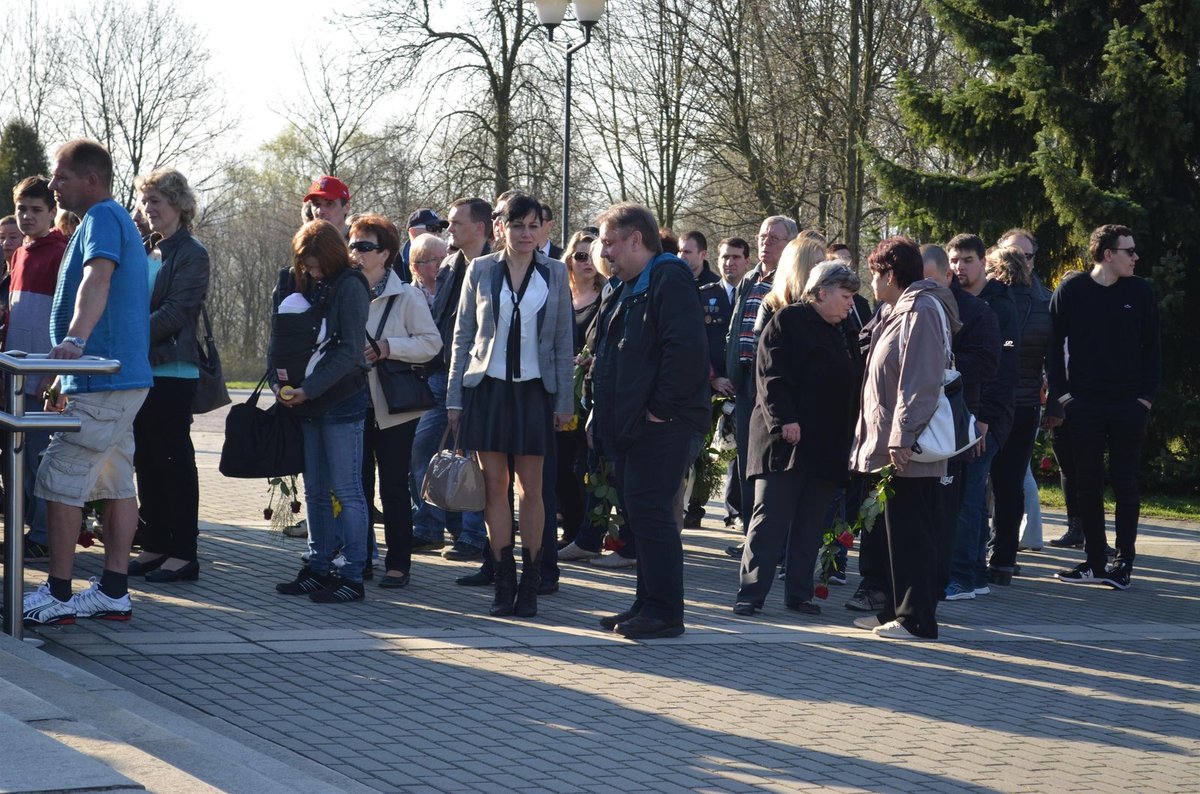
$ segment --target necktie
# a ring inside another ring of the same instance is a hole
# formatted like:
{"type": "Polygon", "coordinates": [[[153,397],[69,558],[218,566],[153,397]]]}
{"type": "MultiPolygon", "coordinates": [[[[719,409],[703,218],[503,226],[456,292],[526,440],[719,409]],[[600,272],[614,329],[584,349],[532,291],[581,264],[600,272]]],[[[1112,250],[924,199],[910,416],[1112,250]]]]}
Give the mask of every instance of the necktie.
{"type": "Polygon", "coordinates": [[[520,285],[519,289],[514,289],[509,266],[505,261],[504,278],[512,297],[512,309],[510,326],[508,332],[506,356],[506,379],[512,381],[520,377],[521,367],[520,359],[521,347],[521,324],[520,303],[528,287],[534,268],[532,261],[528,266],[520,285]]]}

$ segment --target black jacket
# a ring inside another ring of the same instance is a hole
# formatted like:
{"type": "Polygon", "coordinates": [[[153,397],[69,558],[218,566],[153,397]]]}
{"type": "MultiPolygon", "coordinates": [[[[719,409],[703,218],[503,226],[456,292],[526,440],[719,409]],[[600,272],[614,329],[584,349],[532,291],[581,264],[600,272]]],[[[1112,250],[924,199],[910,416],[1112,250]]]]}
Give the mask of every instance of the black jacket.
{"type": "Polygon", "coordinates": [[[1006,285],[999,281],[988,279],[978,297],[990,306],[997,318],[1000,332],[1001,349],[996,376],[984,384],[981,411],[990,418],[976,417],[989,424],[989,431],[1000,445],[1004,444],[1011,429],[1015,406],[1014,399],[1019,371],[1020,325],[1015,304],[1006,285]]]}
{"type": "Polygon", "coordinates": [[[825,321],[810,304],[792,304],[776,313],[761,335],[757,355],[757,401],[751,417],[746,468],[747,477],[800,469],[811,477],[838,482],[847,480],[848,464],[860,399],[862,364],[854,341],[858,327],[850,337],[846,324],[832,325],[825,321]],[[802,435],[797,446],[782,440],[782,426],[791,423],[799,423],[802,435]]]}
{"type": "Polygon", "coordinates": [[[1019,372],[1014,401],[1015,406],[1024,407],[1040,405],[1044,368],[1052,330],[1049,308],[1050,294],[1033,274],[1031,285],[1013,285],[1008,290],[1014,302],[1020,327],[1019,372]]]}
{"type": "Polygon", "coordinates": [[[197,324],[210,281],[210,263],[208,250],[183,227],[166,239],[152,240],[162,254],[163,264],[157,275],[151,292],[150,311],[150,342],[149,359],[152,366],[177,361],[199,364],[197,337],[197,324]]]}
{"type": "Polygon", "coordinates": [[[957,280],[952,278],[949,283],[956,300],[961,328],[953,337],[952,346],[956,367],[962,377],[964,399],[968,408],[977,419],[990,424],[991,420],[982,416],[983,408],[982,392],[984,384],[995,377],[1001,350],[999,323],[994,312],[989,311],[986,303],[962,289],[957,280]]]}
{"type": "Polygon", "coordinates": [[[699,288],[700,300],[708,343],[709,359],[714,377],[726,377],[725,358],[726,342],[732,308],[732,304],[724,282],[718,279],[716,282],[701,284],[699,288]]]}
{"type": "MultiPolygon", "coordinates": [[[[448,368],[453,348],[453,340],[459,302],[466,268],[469,262],[461,250],[444,258],[435,277],[435,294],[432,315],[443,341],[441,353],[427,367],[433,367],[440,364],[448,368]]],[[[490,244],[486,242],[479,256],[488,255],[491,251],[490,244]]]]}
{"type": "Polygon", "coordinates": [[[626,451],[644,434],[647,411],[666,421],[681,422],[696,433],[704,433],[709,428],[711,409],[708,381],[709,362],[703,321],[694,280],[687,265],[673,255],[659,254],[647,266],[650,270],[647,289],[634,293],[637,282],[620,284],[603,304],[597,324],[596,355],[592,369],[594,404],[593,434],[598,437],[604,450],[626,451]]]}

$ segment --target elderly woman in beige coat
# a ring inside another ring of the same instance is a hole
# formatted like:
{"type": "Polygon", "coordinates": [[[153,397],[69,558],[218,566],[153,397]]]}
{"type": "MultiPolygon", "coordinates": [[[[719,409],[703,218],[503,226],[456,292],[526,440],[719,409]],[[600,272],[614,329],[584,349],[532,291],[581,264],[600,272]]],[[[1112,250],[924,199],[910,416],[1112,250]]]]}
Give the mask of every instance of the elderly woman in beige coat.
{"type": "Polygon", "coordinates": [[[419,289],[403,282],[390,266],[400,247],[398,232],[388,218],[373,214],[358,215],[350,228],[349,245],[353,262],[361,268],[371,290],[365,356],[371,367],[368,376],[371,408],[367,413],[363,438],[363,477],[369,505],[373,498],[374,469],[377,463],[387,552],[385,562],[386,574],[378,581],[381,588],[400,588],[409,584],[413,530],[409,478],[410,461],[417,422],[424,409],[390,414],[380,386],[377,362],[383,358],[418,364],[426,363],[441,350],[442,342],[425,297],[419,289]]]}
{"type": "Polygon", "coordinates": [[[937,555],[934,532],[937,521],[939,479],[946,474],[946,461],[923,463],[912,460],[914,442],[935,413],[947,364],[946,330],[952,335],[959,327],[956,302],[950,290],[931,280],[923,280],[923,258],[917,245],[904,237],[895,237],[883,240],[868,259],[875,295],[883,307],[872,324],[870,347],[862,390],[861,410],[852,453],[851,469],[865,473],[877,472],[889,464],[895,467],[892,490],[884,509],[890,569],[891,598],[878,615],[856,619],[855,624],[882,637],[894,639],[937,638],[937,555]]]}

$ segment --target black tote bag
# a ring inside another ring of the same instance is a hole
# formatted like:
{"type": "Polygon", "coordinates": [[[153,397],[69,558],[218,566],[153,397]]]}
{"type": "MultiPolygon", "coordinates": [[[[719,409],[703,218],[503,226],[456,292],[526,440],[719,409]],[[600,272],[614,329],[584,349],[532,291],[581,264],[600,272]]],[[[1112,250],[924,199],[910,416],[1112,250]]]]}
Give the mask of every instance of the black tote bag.
{"type": "Polygon", "coordinates": [[[299,421],[289,411],[276,403],[266,410],[257,407],[258,399],[267,379],[265,374],[246,402],[232,405],[226,419],[225,437],[218,469],[224,476],[235,478],[266,478],[299,474],[304,468],[303,440],[299,421]]]}

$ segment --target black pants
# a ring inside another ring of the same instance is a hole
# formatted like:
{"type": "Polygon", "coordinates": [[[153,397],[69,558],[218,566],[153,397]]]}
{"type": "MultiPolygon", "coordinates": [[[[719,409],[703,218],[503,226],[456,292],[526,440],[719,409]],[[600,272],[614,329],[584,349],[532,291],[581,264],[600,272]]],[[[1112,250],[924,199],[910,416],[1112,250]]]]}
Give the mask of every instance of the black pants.
{"type": "Polygon", "coordinates": [[[963,471],[964,467],[962,461],[948,461],[946,477],[938,481],[935,491],[935,511],[936,587],[935,595],[945,590],[950,581],[950,566],[957,537],[958,516],[961,510],[964,492],[963,483],[964,475],[963,471]]]}
{"type": "Polygon", "coordinates": [[[741,478],[739,474],[739,466],[737,456],[729,462],[727,469],[724,493],[724,502],[726,510],[726,524],[730,525],[741,517],[741,478]]]}
{"type": "Polygon", "coordinates": [[[615,463],[627,524],[636,540],[638,566],[636,598],[631,610],[639,614],[673,623],[682,623],[684,611],[682,530],[684,477],[699,448],[702,436],[678,422],[646,423],[644,433],[633,446],[617,455],[615,463]]]}
{"type": "Polygon", "coordinates": [[[741,516],[743,533],[746,531],[754,501],[754,484],[746,475],[750,421],[757,396],[757,388],[754,367],[741,364],[742,368],[741,375],[741,383],[737,390],[735,398],[735,436],[737,448],[737,471],[740,490],[738,506],[741,516]]]}
{"type": "Polygon", "coordinates": [[[1066,407],[1070,439],[1077,477],[1078,516],[1084,533],[1087,560],[1094,570],[1102,570],[1106,562],[1103,493],[1105,452],[1109,458],[1109,475],[1114,493],[1117,562],[1132,564],[1135,558],[1135,546],[1140,510],[1140,495],[1137,477],[1149,411],[1136,398],[1107,402],[1077,396],[1066,407]]]}
{"type": "Polygon", "coordinates": [[[192,419],[191,406],[198,384],[197,379],[156,377],[134,422],[135,451],[134,462],[136,470],[140,518],[145,525],[140,537],[144,551],[189,561],[197,560],[199,488],[194,449],[190,435],[192,419]]]}
{"type": "Polygon", "coordinates": [[[762,606],[774,579],[777,564],[786,546],[785,603],[797,603],[813,599],[814,570],[828,510],[836,488],[835,482],[806,476],[798,470],[763,475],[755,478],[755,504],[749,523],[740,571],[740,586],[736,600],[762,606]]]}
{"type": "MultiPolygon", "coordinates": [[[[413,443],[417,424],[417,419],[384,429],[377,425],[373,411],[369,408],[364,427],[363,444],[363,479],[368,505],[372,504],[374,487],[373,469],[378,465],[380,493],[387,549],[384,568],[390,571],[410,572],[413,537],[413,523],[409,477],[413,443]],[[371,484],[367,490],[367,471],[372,473],[371,484]]],[[[374,533],[368,520],[368,533],[374,533]]]]}
{"type": "Polygon", "coordinates": [[[894,492],[885,505],[884,514],[890,563],[890,599],[879,616],[882,623],[902,618],[904,627],[918,637],[936,638],[938,633],[936,618],[937,593],[936,589],[937,557],[934,523],[938,510],[937,502],[939,481],[936,477],[914,478],[894,477],[892,481],[894,492]]]}
{"type": "MultiPolygon", "coordinates": [[[[556,493],[558,508],[562,515],[563,543],[573,542],[584,519],[585,494],[583,476],[587,469],[587,443],[584,428],[580,427],[572,431],[560,431],[555,434],[557,447],[557,482],[556,493]]],[[[553,530],[554,516],[547,514],[547,526],[553,530]]]]}
{"type": "Polygon", "coordinates": [[[1024,480],[1029,467],[1040,420],[1040,406],[1016,406],[1012,427],[1006,441],[993,460],[991,468],[991,479],[995,505],[993,524],[992,552],[988,567],[1009,570],[1015,565],[1019,539],[1021,521],[1025,511],[1024,498],[1024,480]]]}
{"type": "Polygon", "coordinates": [[[1059,468],[1060,483],[1063,493],[1066,512],[1069,521],[1078,517],[1078,503],[1077,492],[1078,478],[1068,425],[1065,421],[1052,431],[1052,449],[1059,468]]]}

